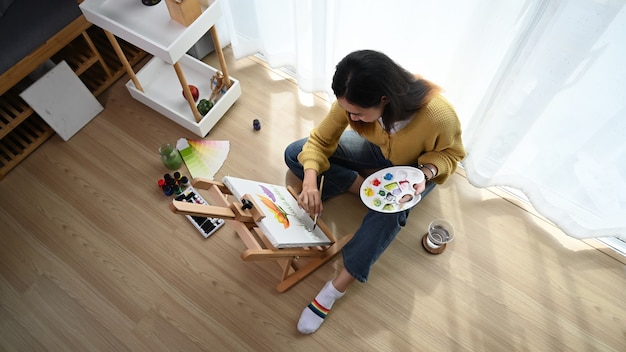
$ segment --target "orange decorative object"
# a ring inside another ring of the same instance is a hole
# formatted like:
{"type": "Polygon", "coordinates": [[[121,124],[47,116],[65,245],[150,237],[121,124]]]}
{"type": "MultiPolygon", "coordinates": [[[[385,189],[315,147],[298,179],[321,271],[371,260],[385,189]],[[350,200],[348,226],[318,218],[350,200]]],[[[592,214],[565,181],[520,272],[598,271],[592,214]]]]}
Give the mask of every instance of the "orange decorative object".
{"type": "Polygon", "coordinates": [[[180,23],[185,26],[189,26],[196,19],[201,15],[202,11],[200,4],[197,0],[166,0],[167,7],[169,12],[172,19],[180,23]]]}

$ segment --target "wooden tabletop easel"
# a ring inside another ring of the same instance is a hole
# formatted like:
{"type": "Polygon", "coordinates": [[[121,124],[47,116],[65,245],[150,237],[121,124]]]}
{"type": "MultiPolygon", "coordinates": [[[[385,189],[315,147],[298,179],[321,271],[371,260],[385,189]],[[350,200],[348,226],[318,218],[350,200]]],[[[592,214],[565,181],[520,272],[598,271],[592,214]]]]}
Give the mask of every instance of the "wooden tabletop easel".
{"type": "MultiPolygon", "coordinates": [[[[334,257],[352,237],[352,233],[338,240],[332,235],[329,228],[319,219],[317,225],[331,241],[329,245],[310,247],[282,248],[275,248],[255,223],[266,217],[249,195],[244,195],[241,200],[234,199],[231,192],[222,182],[199,178],[193,178],[192,183],[194,188],[208,191],[214,205],[197,204],[173,200],[169,207],[174,213],[194,216],[215,217],[227,220],[247,247],[240,257],[245,261],[270,260],[276,261],[282,269],[282,274],[276,289],[280,292],[284,292],[319,268],[334,257]]],[[[291,187],[286,187],[295,198],[296,194],[291,187]]]]}

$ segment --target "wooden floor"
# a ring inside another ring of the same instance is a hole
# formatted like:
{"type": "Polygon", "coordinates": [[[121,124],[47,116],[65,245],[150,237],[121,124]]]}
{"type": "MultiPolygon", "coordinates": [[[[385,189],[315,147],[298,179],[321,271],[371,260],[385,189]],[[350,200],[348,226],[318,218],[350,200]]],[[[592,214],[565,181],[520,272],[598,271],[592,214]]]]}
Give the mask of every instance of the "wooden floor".
{"type": "MultiPolygon", "coordinates": [[[[168,200],[157,187],[157,181],[165,172],[156,150],[161,143],[198,137],[130,97],[122,79],[100,98],[105,110],[66,143],[55,135],[0,182],[0,351],[512,351],[626,351],[626,267],[622,258],[610,256],[587,243],[569,238],[522,203],[497,190],[472,188],[461,171],[428,196],[412,213],[407,225],[374,267],[368,284],[355,284],[335,306],[321,329],[311,336],[300,335],[295,328],[300,312],[341,266],[340,256],[282,295],[276,291],[280,268],[273,262],[244,262],[239,258],[244,246],[229,226],[205,241],[184,217],[169,212],[168,200]],[[456,225],[456,238],[442,255],[428,255],[419,243],[429,221],[442,216],[456,225]]],[[[225,50],[231,75],[241,81],[243,95],[206,138],[230,141],[230,155],[215,178],[230,175],[284,185],[288,173],[281,155],[286,144],[305,135],[322,118],[329,104],[320,97],[299,93],[293,81],[254,58],[235,61],[229,49],[225,50]],[[251,121],[259,118],[263,129],[254,132],[251,121]]],[[[340,237],[356,228],[366,209],[354,195],[345,195],[327,201],[322,218],[340,237]]],[[[213,54],[204,60],[217,67],[213,54]]]]}

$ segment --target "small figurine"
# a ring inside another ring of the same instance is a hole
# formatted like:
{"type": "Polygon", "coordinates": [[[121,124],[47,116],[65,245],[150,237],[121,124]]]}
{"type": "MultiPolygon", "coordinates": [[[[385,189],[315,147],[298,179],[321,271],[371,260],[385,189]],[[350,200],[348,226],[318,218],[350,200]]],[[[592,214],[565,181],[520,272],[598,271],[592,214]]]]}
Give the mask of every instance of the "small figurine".
{"type": "Polygon", "coordinates": [[[219,98],[222,93],[223,89],[225,86],[224,78],[223,74],[219,71],[217,71],[213,77],[212,75],[211,82],[213,86],[212,90],[212,94],[210,95],[209,100],[212,101],[216,102],[219,98]]]}
{"type": "Polygon", "coordinates": [[[253,128],[256,132],[257,131],[261,129],[261,125],[259,120],[258,119],[254,119],[253,122],[253,128]]]}

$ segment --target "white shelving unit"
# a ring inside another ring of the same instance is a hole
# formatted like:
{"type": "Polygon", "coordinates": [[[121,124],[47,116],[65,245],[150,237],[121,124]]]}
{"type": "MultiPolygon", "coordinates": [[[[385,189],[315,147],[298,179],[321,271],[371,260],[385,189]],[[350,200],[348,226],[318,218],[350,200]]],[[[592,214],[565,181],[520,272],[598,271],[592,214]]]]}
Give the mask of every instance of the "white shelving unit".
{"type": "MultiPolygon", "coordinates": [[[[131,79],[126,85],[131,95],[136,99],[198,135],[204,137],[241,95],[241,87],[238,81],[229,76],[215,27],[215,23],[221,16],[221,9],[219,1],[214,2],[190,25],[186,27],[171,19],[165,1],[153,6],[145,6],[138,0],[85,0],[80,5],[82,12],[89,21],[105,30],[110,41],[115,48],[117,44],[115,35],[155,56],[136,75],[130,65],[124,65],[131,79]],[[188,90],[187,84],[195,85],[200,90],[200,99],[204,98],[208,99],[212,92],[211,78],[218,70],[186,54],[189,49],[207,32],[211,32],[220,61],[221,71],[224,75],[225,81],[230,81],[230,86],[217,100],[213,108],[204,116],[200,116],[192,99],[184,99],[181,90],[188,90]]],[[[115,50],[123,63],[126,59],[122,51],[115,50]]]]}

